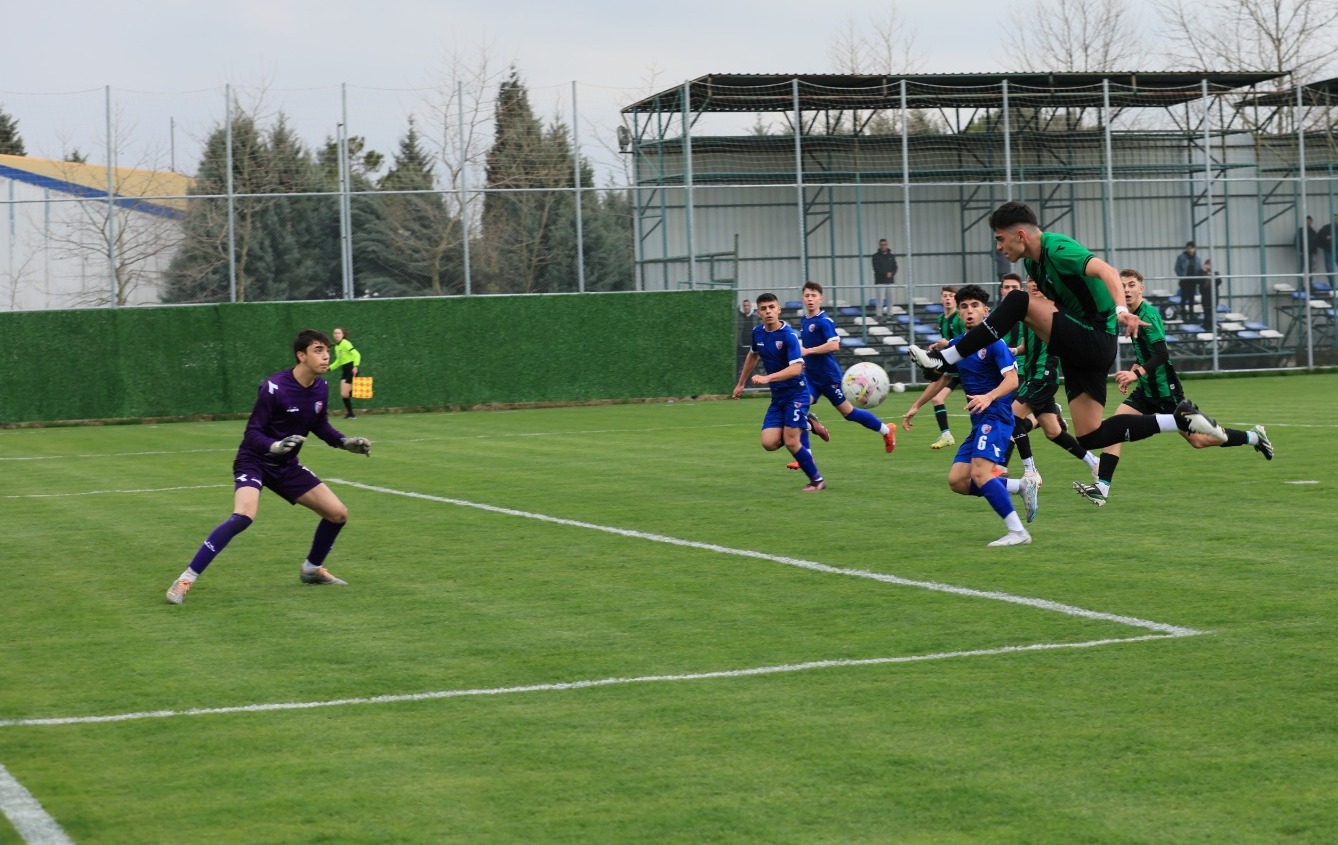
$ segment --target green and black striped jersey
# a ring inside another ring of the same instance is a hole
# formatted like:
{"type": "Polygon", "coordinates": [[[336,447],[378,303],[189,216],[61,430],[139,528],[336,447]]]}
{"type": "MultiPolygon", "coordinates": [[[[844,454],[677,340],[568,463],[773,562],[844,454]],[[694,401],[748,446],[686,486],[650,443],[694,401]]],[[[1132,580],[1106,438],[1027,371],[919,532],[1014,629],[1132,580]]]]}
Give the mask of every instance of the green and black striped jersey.
{"type": "Polygon", "coordinates": [[[1027,275],[1035,281],[1043,295],[1061,305],[1076,318],[1097,329],[1103,328],[1112,336],[1116,335],[1117,325],[1114,300],[1102,279],[1085,274],[1088,263],[1095,256],[1085,247],[1068,236],[1045,231],[1041,235],[1041,256],[1039,260],[1023,259],[1027,275]]]}
{"type": "Polygon", "coordinates": [[[945,340],[950,340],[964,334],[966,330],[964,325],[958,312],[954,311],[950,316],[946,313],[938,315],[937,322],[937,326],[940,334],[945,340]]]}
{"type": "Polygon", "coordinates": [[[1164,324],[1159,310],[1145,299],[1133,313],[1148,325],[1139,327],[1137,335],[1131,340],[1137,362],[1146,372],[1138,377],[1138,386],[1144,395],[1152,399],[1179,399],[1183,398],[1178,376],[1169,360],[1151,368],[1147,368],[1147,362],[1157,357],[1153,347],[1159,342],[1165,343],[1166,336],[1164,324]]]}

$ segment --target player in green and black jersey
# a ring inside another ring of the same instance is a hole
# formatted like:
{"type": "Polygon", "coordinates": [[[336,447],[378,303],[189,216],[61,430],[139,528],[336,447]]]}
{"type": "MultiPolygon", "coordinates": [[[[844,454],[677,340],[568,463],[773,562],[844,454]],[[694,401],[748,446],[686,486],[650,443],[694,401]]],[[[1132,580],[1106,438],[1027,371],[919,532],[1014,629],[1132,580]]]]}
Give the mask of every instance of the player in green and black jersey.
{"type": "MultiPolygon", "coordinates": [[[[1013,350],[1018,360],[1020,383],[1013,406],[1016,419],[1014,435],[1003,463],[1008,464],[1014,446],[1023,460],[1024,474],[1040,477],[1034,461],[1028,432],[1039,427],[1047,438],[1075,457],[1085,461],[1096,475],[1097,458],[1079,444],[1077,440],[1069,431],[1056,398],[1058,388],[1059,360],[1029,326],[1018,324],[1019,340],[1013,350]]],[[[1001,282],[1001,294],[1021,289],[1020,278],[1015,274],[1007,274],[1001,282]]]]}
{"type": "MultiPolygon", "coordinates": [[[[1177,406],[1185,400],[1180,380],[1170,360],[1163,321],[1157,308],[1143,299],[1144,289],[1143,276],[1138,270],[1127,269],[1119,271],[1127,306],[1145,325],[1132,342],[1136,363],[1114,375],[1118,388],[1128,396],[1117,410],[1114,416],[1131,415],[1173,414],[1177,406]]],[[[1181,432],[1196,449],[1208,446],[1252,446],[1269,460],[1273,458],[1273,448],[1263,425],[1257,425],[1248,431],[1225,428],[1226,442],[1203,434],[1181,432]]],[[[1107,501],[1113,476],[1121,455],[1121,445],[1117,443],[1105,448],[1101,456],[1097,480],[1093,483],[1073,482],[1074,490],[1100,508],[1107,501]]]]}
{"type": "Polygon", "coordinates": [[[1226,436],[1219,425],[1186,400],[1172,414],[1133,420],[1102,420],[1106,395],[1106,378],[1115,357],[1117,328],[1122,324],[1133,338],[1144,324],[1124,305],[1118,272],[1079,243],[1063,234],[1041,231],[1036,213],[1023,203],[1010,201],[997,208],[989,217],[999,251],[1011,262],[1023,259],[1028,278],[1036,283],[1040,296],[1017,291],[1002,300],[983,324],[974,328],[952,347],[933,354],[912,345],[909,351],[912,360],[931,373],[942,371],[1001,337],[1017,323],[1025,321],[1062,361],[1062,372],[1074,428],[1082,447],[1093,449],[1175,430],[1209,434],[1224,442],[1226,436]]]}
{"type": "MultiPolygon", "coordinates": [[[[937,327],[942,339],[930,345],[929,349],[934,350],[946,347],[951,340],[965,333],[966,329],[960,316],[957,312],[956,299],[956,286],[945,285],[941,289],[941,304],[944,310],[937,318],[937,327]]],[[[940,429],[940,435],[929,447],[936,450],[956,445],[955,439],[951,432],[945,403],[949,394],[960,385],[960,381],[956,376],[952,376],[945,387],[932,399],[932,406],[936,422],[940,429]]]]}

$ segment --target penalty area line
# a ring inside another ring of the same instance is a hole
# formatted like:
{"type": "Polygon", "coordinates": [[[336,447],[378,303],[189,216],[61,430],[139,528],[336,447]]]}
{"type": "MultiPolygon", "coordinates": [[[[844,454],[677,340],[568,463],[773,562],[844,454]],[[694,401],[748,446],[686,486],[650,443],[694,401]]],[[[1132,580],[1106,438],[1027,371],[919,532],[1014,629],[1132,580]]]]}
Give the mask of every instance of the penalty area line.
{"type": "Polygon", "coordinates": [[[29,845],[73,845],[72,841],[61,827],[29,791],[0,764],[0,814],[7,818],[18,834],[21,840],[29,845]]]}
{"type": "Polygon", "coordinates": [[[968,597],[999,601],[1096,621],[1105,621],[1176,636],[1194,636],[1209,632],[1129,616],[1100,612],[1043,599],[1021,596],[995,591],[985,591],[936,582],[908,579],[893,575],[862,570],[836,567],[812,561],[627,529],[620,528],[463,500],[383,487],[336,478],[329,481],[364,490],[477,509],[484,511],[602,532],[637,539],[731,555],[764,560],[823,573],[868,579],[887,583],[968,597]]]}
{"type": "Polygon", "coordinates": [[[301,702],[284,702],[209,708],[173,709],[93,716],[11,719],[0,720],[0,728],[39,727],[118,722],[179,717],[274,712],[361,705],[387,704],[471,697],[569,691],[623,685],[742,678],[826,669],[916,663],[942,660],[1088,648],[1193,636],[1187,633],[1157,633],[1120,638],[1108,638],[1070,643],[1042,643],[904,656],[857,659],[825,660],[728,670],[606,678],[502,687],[461,689],[301,702]]]}

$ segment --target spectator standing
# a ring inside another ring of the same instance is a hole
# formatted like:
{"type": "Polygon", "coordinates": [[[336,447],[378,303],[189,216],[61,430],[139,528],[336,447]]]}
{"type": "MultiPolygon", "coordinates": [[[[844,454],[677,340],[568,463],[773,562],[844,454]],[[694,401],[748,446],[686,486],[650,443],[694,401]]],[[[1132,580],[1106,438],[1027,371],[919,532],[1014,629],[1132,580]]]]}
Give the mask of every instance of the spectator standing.
{"type": "Polygon", "coordinates": [[[1305,219],[1306,225],[1298,228],[1295,245],[1297,250],[1298,260],[1298,274],[1306,281],[1307,263],[1308,258],[1310,271],[1313,273],[1317,263],[1314,259],[1318,248],[1319,235],[1314,226],[1313,217],[1308,215],[1305,219]]]}
{"type": "Polygon", "coordinates": [[[1206,323],[1214,319],[1217,312],[1217,304],[1220,299],[1220,287],[1223,279],[1213,270],[1211,259],[1205,259],[1202,264],[1203,273],[1200,282],[1200,296],[1205,314],[1204,319],[1206,323]]]}
{"type": "Polygon", "coordinates": [[[752,329],[758,322],[758,316],[750,300],[744,299],[736,313],[736,331],[735,335],[736,357],[736,371],[741,367],[752,342],[752,329]]]}
{"type": "MultiPolygon", "coordinates": [[[[1196,247],[1193,241],[1186,242],[1184,251],[1177,257],[1175,264],[1175,273],[1179,280],[1179,293],[1181,304],[1178,316],[1183,320],[1187,321],[1193,318],[1195,297],[1200,285],[1203,269],[1196,255],[1196,247]]],[[[1206,320],[1207,303],[1205,298],[1203,308],[1206,320]]]]}
{"type": "Polygon", "coordinates": [[[1332,222],[1327,224],[1318,230],[1316,237],[1318,248],[1322,255],[1326,274],[1331,287],[1335,285],[1335,271],[1338,267],[1338,263],[1335,259],[1335,249],[1338,245],[1335,241],[1335,235],[1338,235],[1338,214],[1334,214],[1332,222]]]}
{"type": "Polygon", "coordinates": [[[896,257],[891,251],[887,239],[880,239],[878,249],[871,257],[875,284],[879,286],[886,286],[876,295],[881,313],[888,313],[891,306],[891,291],[890,286],[894,284],[898,268],[896,257]]]}

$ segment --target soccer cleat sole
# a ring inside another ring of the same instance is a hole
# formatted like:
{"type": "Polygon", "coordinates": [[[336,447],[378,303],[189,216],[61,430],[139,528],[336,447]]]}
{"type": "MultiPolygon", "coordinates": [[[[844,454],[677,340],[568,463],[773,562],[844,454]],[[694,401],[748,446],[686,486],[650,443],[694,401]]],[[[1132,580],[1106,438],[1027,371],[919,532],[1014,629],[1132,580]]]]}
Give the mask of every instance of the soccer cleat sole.
{"type": "Polygon", "coordinates": [[[1098,508],[1103,507],[1107,501],[1107,497],[1100,494],[1099,490],[1095,489],[1095,485],[1090,485],[1076,481],[1072,483],[1074,491],[1098,508]]]}
{"type": "Polygon", "coordinates": [[[1035,518],[1039,507],[1038,494],[1039,484],[1035,476],[1024,476],[1020,483],[1020,492],[1024,505],[1026,516],[1026,522],[1031,523],[1035,518]]]}
{"type": "Polygon", "coordinates": [[[946,368],[946,364],[941,358],[926,351],[915,345],[909,345],[907,353],[912,362],[929,374],[936,378],[942,375],[946,368]]]}
{"type": "Polygon", "coordinates": [[[830,432],[818,419],[815,415],[809,413],[808,419],[812,432],[825,442],[830,442],[831,439],[830,432]]]}

